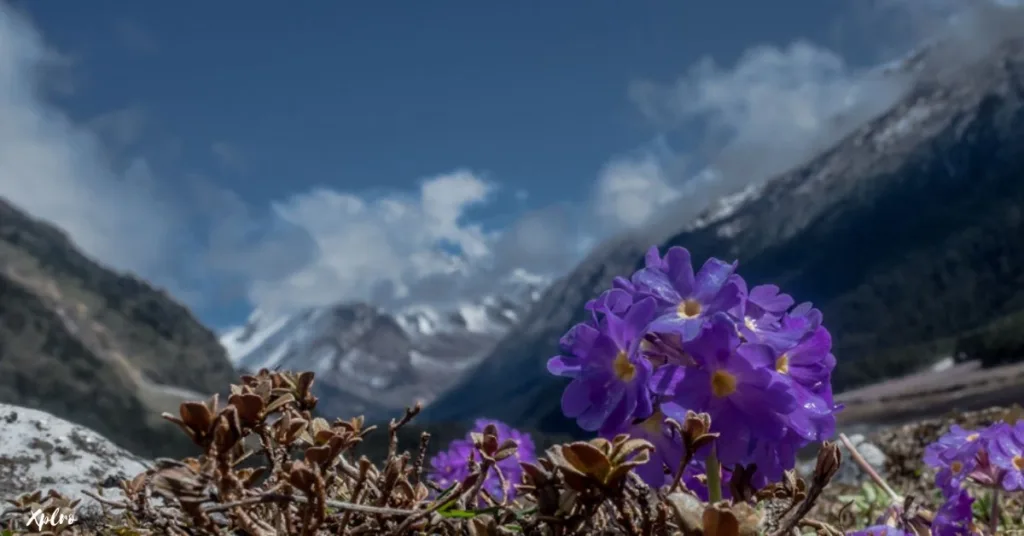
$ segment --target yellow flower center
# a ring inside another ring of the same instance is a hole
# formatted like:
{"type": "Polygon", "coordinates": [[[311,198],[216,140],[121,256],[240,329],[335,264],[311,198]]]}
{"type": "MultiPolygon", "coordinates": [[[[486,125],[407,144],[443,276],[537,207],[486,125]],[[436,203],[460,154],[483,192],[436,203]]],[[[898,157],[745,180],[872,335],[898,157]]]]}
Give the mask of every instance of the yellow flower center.
{"type": "Polygon", "coordinates": [[[1015,456],[1012,460],[1013,466],[1019,471],[1024,469],[1024,456],[1017,455],[1019,456],[1015,456]]]}
{"type": "Polygon", "coordinates": [[[711,388],[714,395],[719,398],[727,396],[735,392],[737,381],[736,377],[728,372],[722,370],[718,370],[712,374],[711,381],[711,388]]]}
{"type": "Polygon", "coordinates": [[[775,363],[775,367],[776,371],[782,374],[789,374],[789,358],[788,354],[784,353],[778,357],[775,363]]]}
{"type": "Polygon", "coordinates": [[[620,351],[615,358],[613,364],[613,369],[616,376],[624,382],[630,382],[636,375],[636,368],[630,361],[628,355],[625,351],[620,351]]]}
{"type": "Polygon", "coordinates": [[[755,321],[750,317],[745,317],[744,319],[744,323],[745,327],[746,327],[752,331],[754,331],[757,329],[757,325],[755,321]]]}
{"type": "Polygon", "coordinates": [[[677,308],[677,314],[682,318],[690,319],[698,317],[702,310],[701,304],[692,298],[689,298],[682,301],[677,308]]]}
{"type": "Polygon", "coordinates": [[[978,433],[972,433],[966,437],[966,441],[971,442],[975,441],[976,440],[980,437],[978,433]]]}
{"type": "Polygon", "coordinates": [[[950,469],[953,474],[958,474],[962,471],[963,467],[963,466],[962,462],[958,461],[953,461],[950,465],[950,469]]]}

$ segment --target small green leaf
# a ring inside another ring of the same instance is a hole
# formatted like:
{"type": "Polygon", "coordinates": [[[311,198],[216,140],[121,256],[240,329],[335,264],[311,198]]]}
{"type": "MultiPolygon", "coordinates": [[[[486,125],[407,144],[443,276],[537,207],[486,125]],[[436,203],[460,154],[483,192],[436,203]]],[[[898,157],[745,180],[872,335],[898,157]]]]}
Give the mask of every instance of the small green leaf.
{"type": "Polygon", "coordinates": [[[475,512],[467,510],[450,509],[446,510],[439,510],[438,514],[445,518],[456,519],[468,519],[475,518],[478,514],[475,512]]]}
{"type": "Polygon", "coordinates": [[[442,492],[436,500],[437,501],[444,501],[444,504],[437,510],[440,512],[446,511],[452,507],[458,500],[458,496],[450,496],[455,488],[458,486],[458,483],[454,483],[442,492]]]}
{"type": "Polygon", "coordinates": [[[862,491],[865,498],[869,503],[874,503],[877,499],[877,493],[873,485],[865,482],[862,486],[862,491]]]}

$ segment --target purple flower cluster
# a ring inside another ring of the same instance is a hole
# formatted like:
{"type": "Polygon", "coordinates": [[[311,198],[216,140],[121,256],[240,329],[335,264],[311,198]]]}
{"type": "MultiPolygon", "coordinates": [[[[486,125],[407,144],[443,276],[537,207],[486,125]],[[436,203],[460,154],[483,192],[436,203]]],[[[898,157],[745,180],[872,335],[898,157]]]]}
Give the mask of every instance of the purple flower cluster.
{"type": "Polygon", "coordinates": [[[1011,425],[1005,422],[998,422],[980,430],[966,430],[954,424],[948,433],[926,448],[924,459],[926,464],[937,470],[936,485],[943,491],[946,501],[937,513],[933,526],[933,533],[938,535],[971,534],[979,533],[972,523],[971,506],[974,500],[965,487],[966,482],[972,482],[985,488],[1018,491],[1024,489],[1024,420],[1011,425]]]}
{"type": "Polygon", "coordinates": [[[679,436],[664,424],[667,417],[682,423],[688,410],[710,414],[713,432],[721,434],[716,444],[718,458],[724,467],[757,463],[759,481],[777,480],[794,465],[797,451],[807,444],[826,439],[835,433],[835,414],[838,409],[832,398],[831,374],[835,364],[829,332],[821,325],[822,314],[808,303],[798,305],[775,285],[749,286],[736,272],[737,264],[711,258],[695,273],[688,250],[674,246],[662,257],[655,247],[645,257],[645,266],[628,278],[616,278],[611,288],[587,304],[588,318],[570,329],[560,341],[561,355],[549,359],[548,371],[570,379],[561,401],[563,413],[584,429],[608,438],[623,432],[652,441],[656,450],[648,466],[638,468],[638,474],[649,484],[660,487],[678,467],[682,447],[679,436]]]}
{"type": "Polygon", "coordinates": [[[516,486],[521,482],[522,476],[521,462],[536,463],[535,446],[530,436],[513,428],[502,422],[490,419],[477,419],[473,429],[464,439],[452,441],[448,449],[435,455],[430,461],[430,468],[427,478],[437,486],[446,489],[470,476],[469,463],[471,458],[480,463],[480,457],[473,444],[470,433],[482,433],[488,424],[494,424],[497,430],[497,437],[499,444],[510,438],[516,442],[518,446],[515,454],[498,462],[497,469],[501,471],[501,476],[493,470],[489,471],[482,488],[498,501],[507,497],[510,501],[515,498],[516,486]]]}

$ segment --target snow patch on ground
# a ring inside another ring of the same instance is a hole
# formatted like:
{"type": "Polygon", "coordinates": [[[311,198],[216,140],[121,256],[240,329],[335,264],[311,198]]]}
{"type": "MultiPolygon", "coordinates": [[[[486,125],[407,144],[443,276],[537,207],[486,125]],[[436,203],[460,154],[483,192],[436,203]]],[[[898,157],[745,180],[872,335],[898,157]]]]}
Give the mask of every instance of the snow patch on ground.
{"type": "Polygon", "coordinates": [[[104,488],[104,495],[113,499],[121,497],[118,485],[121,480],[129,479],[147,470],[148,462],[117,446],[92,430],[59,418],[42,411],[0,403],[0,480],[0,500],[13,499],[22,494],[40,490],[53,489],[72,499],[83,499],[76,516],[99,506],[82,492],[87,490],[95,493],[98,488],[104,488]]]}

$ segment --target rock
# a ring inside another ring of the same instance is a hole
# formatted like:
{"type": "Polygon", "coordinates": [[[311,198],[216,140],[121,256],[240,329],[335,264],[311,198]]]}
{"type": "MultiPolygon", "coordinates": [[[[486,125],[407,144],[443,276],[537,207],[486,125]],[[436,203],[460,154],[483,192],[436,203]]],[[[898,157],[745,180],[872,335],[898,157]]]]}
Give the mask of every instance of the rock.
{"type": "Polygon", "coordinates": [[[82,499],[78,511],[96,510],[98,504],[82,492],[85,490],[94,491],[102,487],[104,496],[114,499],[122,496],[118,485],[121,480],[132,478],[147,469],[147,462],[123,449],[91,430],[64,420],[42,411],[0,403],[0,502],[32,491],[53,489],[72,499],[82,499]]]}

